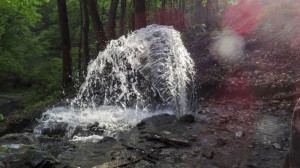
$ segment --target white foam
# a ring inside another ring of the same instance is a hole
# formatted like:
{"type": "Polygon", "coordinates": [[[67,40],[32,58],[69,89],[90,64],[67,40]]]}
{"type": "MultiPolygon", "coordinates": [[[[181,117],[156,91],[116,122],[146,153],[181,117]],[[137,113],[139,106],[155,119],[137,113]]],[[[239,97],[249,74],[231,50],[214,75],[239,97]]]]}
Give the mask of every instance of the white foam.
{"type": "Polygon", "coordinates": [[[67,128],[68,132],[67,136],[72,137],[74,131],[77,126],[85,126],[89,124],[97,122],[100,128],[104,128],[105,132],[104,133],[105,136],[115,136],[117,133],[128,130],[135,125],[145,118],[164,113],[173,114],[172,112],[167,110],[161,111],[148,112],[138,111],[129,108],[125,109],[120,107],[112,106],[101,106],[97,108],[87,108],[83,110],[78,110],[80,109],[75,110],[69,107],[56,107],[49,110],[44,113],[43,114],[42,118],[38,120],[40,124],[35,128],[35,133],[40,134],[43,128],[51,127],[56,124],[61,123],[67,123],[68,127],[67,128]]]}
{"type": "Polygon", "coordinates": [[[74,142],[79,141],[90,142],[94,142],[94,143],[99,141],[99,140],[103,139],[103,136],[96,135],[92,135],[90,136],[84,137],[74,136],[72,140],[70,140],[74,142]]]}

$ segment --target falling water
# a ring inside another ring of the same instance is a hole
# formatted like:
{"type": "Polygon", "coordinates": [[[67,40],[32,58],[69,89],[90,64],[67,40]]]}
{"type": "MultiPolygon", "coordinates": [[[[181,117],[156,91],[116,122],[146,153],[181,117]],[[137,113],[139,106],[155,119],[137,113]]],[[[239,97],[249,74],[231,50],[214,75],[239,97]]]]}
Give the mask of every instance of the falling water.
{"type": "MultiPolygon", "coordinates": [[[[194,64],[183,44],[180,37],[180,33],[171,27],[155,25],[151,25],[147,27],[136,31],[126,37],[124,35],[117,40],[112,40],[105,50],[99,53],[98,57],[89,65],[85,81],[81,86],[77,95],[70,103],[69,107],[59,107],[51,109],[44,113],[35,130],[36,133],[40,134],[43,128],[50,128],[60,123],[67,123],[68,137],[73,137],[77,126],[85,126],[91,123],[97,122],[100,128],[104,129],[106,135],[113,136],[116,132],[126,130],[144,118],[161,113],[169,113],[177,115],[179,117],[190,111],[189,104],[191,101],[193,88],[194,64]]],[[[75,138],[80,139],[77,135],[75,138]]]]}

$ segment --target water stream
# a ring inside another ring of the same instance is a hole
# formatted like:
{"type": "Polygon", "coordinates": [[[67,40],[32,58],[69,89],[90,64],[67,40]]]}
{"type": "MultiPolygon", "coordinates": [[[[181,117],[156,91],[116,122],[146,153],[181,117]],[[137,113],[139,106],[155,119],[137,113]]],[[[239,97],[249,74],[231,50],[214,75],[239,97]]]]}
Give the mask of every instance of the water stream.
{"type": "Polygon", "coordinates": [[[35,134],[41,134],[45,128],[53,129],[59,125],[67,130],[66,136],[77,140],[86,139],[86,136],[91,136],[95,138],[95,135],[83,134],[83,133],[76,135],[78,128],[85,129],[89,129],[91,123],[95,123],[98,130],[100,129],[99,138],[104,135],[115,136],[118,132],[127,130],[143,119],[157,114],[164,113],[174,114],[179,117],[190,112],[190,106],[193,96],[194,63],[182,42],[180,37],[180,33],[171,27],[155,25],[150,25],[145,28],[135,31],[127,36],[123,36],[116,40],[112,40],[104,51],[99,53],[98,57],[94,61],[89,64],[87,75],[76,96],[67,107],[56,107],[45,112],[39,121],[39,125],[35,129],[35,134]]]}

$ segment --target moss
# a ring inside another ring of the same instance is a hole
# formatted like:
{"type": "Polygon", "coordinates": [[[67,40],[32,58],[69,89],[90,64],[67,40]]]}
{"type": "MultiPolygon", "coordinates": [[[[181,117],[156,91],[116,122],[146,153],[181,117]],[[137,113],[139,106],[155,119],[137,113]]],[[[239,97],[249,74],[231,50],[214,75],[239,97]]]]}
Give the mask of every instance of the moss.
{"type": "Polygon", "coordinates": [[[0,152],[4,152],[7,153],[8,151],[8,149],[1,146],[0,147],[0,152]]]}

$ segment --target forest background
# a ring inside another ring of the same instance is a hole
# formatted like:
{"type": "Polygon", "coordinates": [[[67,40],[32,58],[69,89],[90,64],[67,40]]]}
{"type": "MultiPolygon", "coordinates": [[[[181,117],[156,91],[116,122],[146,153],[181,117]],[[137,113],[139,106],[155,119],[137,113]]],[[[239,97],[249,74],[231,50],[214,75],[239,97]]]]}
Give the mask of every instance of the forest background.
{"type": "Polygon", "coordinates": [[[182,33],[182,39],[186,44],[191,42],[204,33],[209,32],[213,33],[220,30],[222,11],[234,1],[208,0],[1,0],[0,6],[0,93],[17,93],[26,96],[22,103],[28,108],[35,107],[39,105],[48,103],[63,96],[73,92],[79,87],[83,80],[89,62],[97,57],[99,51],[103,50],[110,40],[116,39],[133,31],[151,24],[170,25],[182,33]]]}

